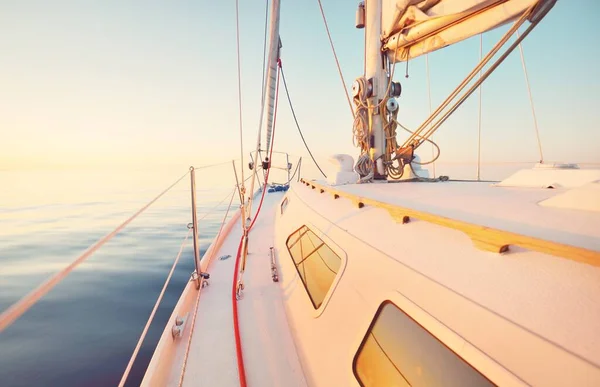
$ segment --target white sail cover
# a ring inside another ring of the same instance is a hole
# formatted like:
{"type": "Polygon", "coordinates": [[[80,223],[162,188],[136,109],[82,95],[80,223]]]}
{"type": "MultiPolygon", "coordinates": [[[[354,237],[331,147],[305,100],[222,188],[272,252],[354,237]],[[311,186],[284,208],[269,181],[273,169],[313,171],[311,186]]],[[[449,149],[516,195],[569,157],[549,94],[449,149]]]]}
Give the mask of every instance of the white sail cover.
{"type": "Polygon", "coordinates": [[[384,5],[382,18],[383,38],[384,43],[383,48],[392,62],[405,61],[439,49],[501,26],[517,19],[534,6],[533,12],[528,18],[532,22],[542,10],[553,6],[556,0],[383,0],[384,5]]]}

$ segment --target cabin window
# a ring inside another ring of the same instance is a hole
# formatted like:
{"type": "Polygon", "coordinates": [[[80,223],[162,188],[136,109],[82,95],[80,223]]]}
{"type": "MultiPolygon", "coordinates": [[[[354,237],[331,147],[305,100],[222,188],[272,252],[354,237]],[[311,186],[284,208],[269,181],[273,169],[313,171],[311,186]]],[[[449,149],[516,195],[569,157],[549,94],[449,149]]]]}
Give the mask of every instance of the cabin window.
{"type": "Polygon", "coordinates": [[[354,359],[353,370],[358,381],[363,387],[388,386],[494,386],[489,380],[425,329],[408,315],[391,302],[386,301],[380,307],[354,359]]]}
{"type": "Polygon", "coordinates": [[[314,233],[307,226],[303,226],[288,237],[286,244],[301,279],[312,302],[315,309],[319,308],[323,302],[336,277],[342,262],[340,257],[314,233]]]}
{"type": "Polygon", "coordinates": [[[285,197],[281,204],[281,214],[283,215],[284,212],[287,207],[288,203],[288,199],[289,198],[285,197]]]}

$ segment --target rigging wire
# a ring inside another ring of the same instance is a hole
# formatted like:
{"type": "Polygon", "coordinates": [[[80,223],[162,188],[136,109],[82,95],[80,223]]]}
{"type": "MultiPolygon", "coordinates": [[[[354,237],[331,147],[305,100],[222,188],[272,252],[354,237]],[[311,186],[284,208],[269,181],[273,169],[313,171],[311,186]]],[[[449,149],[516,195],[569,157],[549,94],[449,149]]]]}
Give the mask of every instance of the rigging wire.
{"type": "Polygon", "coordinates": [[[121,224],[90,247],[70,264],[47,280],[6,310],[0,316],[0,333],[4,330],[29,309],[55,286],[59,283],[72,271],[98,250],[102,246],[111,239],[149,207],[163,196],[188,175],[189,171],[185,171],[187,172],[179,178],[172,184],[153,199],[121,224]]]}
{"type": "MultiPolygon", "coordinates": [[[[269,162],[271,162],[272,158],[274,143],[275,134],[276,122],[278,107],[279,84],[280,74],[282,74],[281,67],[281,61],[278,61],[279,69],[276,86],[275,100],[274,111],[273,130],[271,140],[271,144],[269,158],[269,162]]],[[[266,169],[263,191],[261,197],[255,216],[253,218],[251,223],[248,228],[247,232],[249,233],[259,215],[267,188],[268,181],[271,168],[266,169]]],[[[242,267],[245,267],[245,263],[244,263],[242,267]]]]}
{"type": "MultiPolygon", "coordinates": [[[[418,162],[413,160],[412,163],[420,165],[423,165],[434,164],[440,156],[441,152],[440,147],[430,138],[428,138],[424,140],[432,145],[433,149],[437,150],[437,153],[434,157],[433,155],[431,160],[424,162],[418,162]]],[[[392,119],[396,125],[411,134],[415,133],[414,132],[403,125],[394,117],[392,119]]]]}
{"type": "Polygon", "coordinates": [[[144,340],[165,292],[187,242],[192,229],[190,227],[181,245],[178,253],[173,263],[169,273],[166,279],[159,295],[152,310],[145,326],[142,332],[127,366],[118,385],[120,387],[124,386],[144,340]]]}
{"type": "MultiPolygon", "coordinates": [[[[481,138],[482,116],[482,84],[480,84],[478,88],[478,137],[477,160],[477,177],[478,182],[481,178],[481,138]]],[[[479,61],[482,61],[483,57],[483,34],[480,34],[480,50],[479,61]]],[[[480,69],[479,74],[479,79],[481,79],[482,73],[482,69],[480,69]]]]}
{"type": "Polygon", "coordinates": [[[467,76],[429,117],[415,131],[404,143],[401,147],[407,147],[412,143],[416,148],[443,124],[446,120],[476,89],[506,58],[516,47],[539,23],[550,9],[545,9],[541,15],[533,22],[529,26],[521,37],[517,38],[516,42],[509,46],[501,56],[495,60],[488,70],[470,87],[462,95],[446,112],[445,110],[463,91],[473,79],[479,70],[483,68],[496,54],[506,43],[515,32],[527,19],[533,11],[536,5],[534,4],[515,21],[511,27],[484,58],[467,76]],[[440,115],[442,116],[435,123],[431,123],[440,115]],[[415,141],[418,136],[421,138],[417,144],[415,141]]]}
{"type": "MultiPolygon", "coordinates": [[[[209,215],[225,201],[229,196],[229,194],[227,194],[221,201],[205,213],[204,213],[202,217],[198,218],[198,222],[199,221],[204,219],[209,215]]],[[[238,187],[234,187],[232,193],[233,195],[238,187]]]]}
{"type": "MultiPolygon", "coordinates": [[[[425,60],[426,62],[426,75],[427,83],[428,95],[429,113],[431,116],[432,110],[431,90],[430,73],[429,60],[428,58],[429,54],[426,54],[425,60]]],[[[433,178],[437,177],[436,176],[436,173],[435,162],[433,162],[432,165],[433,178]]],[[[432,149],[431,147],[432,154],[432,158],[435,158],[435,148],[432,143],[432,149]]],[[[431,139],[433,142],[433,136],[432,134],[431,139]]],[[[439,147],[438,150],[439,152],[439,147]]]]}
{"type": "Polygon", "coordinates": [[[242,195],[245,195],[245,190],[243,185],[244,179],[244,162],[243,139],[243,124],[242,107],[241,74],[241,66],[240,43],[240,38],[239,15],[239,0],[236,0],[235,4],[236,27],[236,37],[237,59],[238,94],[239,121],[240,143],[240,155],[241,165],[242,195]]]}
{"type": "MultiPolygon", "coordinates": [[[[261,131],[263,122],[265,106],[266,96],[266,87],[265,78],[267,74],[266,61],[266,56],[268,21],[268,5],[269,1],[267,0],[265,7],[265,20],[264,27],[263,50],[262,77],[261,90],[261,102],[259,123],[257,132],[257,136],[256,147],[254,153],[254,157],[250,156],[255,165],[258,163],[256,159],[260,149],[261,145],[261,131]]],[[[251,183],[250,193],[254,190],[254,178],[251,183]]],[[[248,204],[249,208],[251,206],[252,198],[251,197],[248,204]]],[[[257,179],[256,169],[254,174],[257,179]]]]}
{"type": "Polygon", "coordinates": [[[322,5],[321,0],[317,0],[319,5],[320,10],[328,37],[329,41],[333,54],[335,60],[342,84],[352,116],[354,117],[354,109],[352,104],[352,100],[349,95],[339,61],[337,56],[330,32],[325,14],[322,5]]]}
{"type": "Polygon", "coordinates": [[[292,102],[287,85],[285,77],[282,66],[280,66],[280,70],[282,77],[284,87],[289,104],[296,126],[303,142],[311,158],[316,166],[324,177],[327,178],[326,174],[323,171],[317,162],[307,144],[302,132],[295,113],[292,102]]]}
{"type": "Polygon", "coordinates": [[[225,161],[223,162],[217,163],[205,165],[202,165],[198,167],[194,167],[195,170],[204,169],[212,167],[220,166],[223,165],[228,164],[231,162],[229,161],[225,161]]]}
{"type": "Polygon", "coordinates": [[[266,61],[266,51],[268,24],[268,12],[269,0],[265,1],[265,17],[264,28],[263,51],[262,73],[261,92],[261,101],[263,101],[261,104],[261,109],[264,109],[265,87],[265,83],[266,69],[265,65],[266,61]]]}
{"type": "MultiPolygon", "coordinates": [[[[276,77],[274,76],[273,71],[277,72],[277,62],[279,59],[280,50],[279,27],[280,4],[278,0],[274,0],[271,4],[272,5],[271,14],[271,27],[268,59],[265,61],[267,42],[267,35],[266,31],[267,23],[267,10],[265,17],[265,31],[263,45],[263,87],[259,124],[256,145],[254,153],[254,163],[258,158],[260,153],[261,143],[261,136],[263,121],[265,114],[265,107],[267,104],[267,97],[271,97],[271,93],[275,91],[273,83],[276,77]]],[[[244,211],[251,212],[254,198],[254,189],[255,181],[259,179],[256,170],[253,176],[257,177],[252,179],[250,186],[250,194],[244,211]]],[[[271,141],[270,140],[272,129],[272,113],[270,110],[266,120],[266,146],[268,152],[271,141]]],[[[271,99],[268,103],[270,109],[272,102],[271,99]]],[[[244,228],[248,225],[244,222],[244,228]]],[[[245,212],[244,213],[244,219],[246,219],[245,212]]]]}
{"type": "MultiPolygon", "coordinates": [[[[240,260],[241,262],[241,267],[244,268],[246,258],[242,251],[245,241],[245,251],[247,248],[248,235],[254,224],[261,210],[265,194],[267,187],[270,167],[266,172],[263,190],[259,205],[251,223],[244,231],[241,237],[234,266],[234,274],[232,284],[232,306],[237,363],[238,367],[238,374],[241,387],[246,387],[246,379],[240,331],[239,328],[239,319],[237,305],[238,295],[238,291],[241,287],[242,278],[238,280],[238,276],[244,272],[240,268],[240,260]]],[[[282,72],[278,72],[275,99],[274,113],[273,130],[271,138],[271,143],[269,161],[272,157],[275,134],[278,101],[279,83],[279,75],[282,72]]],[[[241,221],[245,223],[245,218],[241,221]]]]}
{"type": "MultiPolygon", "coordinates": [[[[544,159],[542,149],[541,141],[539,132],[538,123],[535,111],[533,99],[526,64],[525,65],[524,53],[521,42],[519,46],[521,60],[526,82],[532,113],[534,122],[534,128],[535,130],[540,157],[540,163],[543,163],[544,159]]],[[[520,37],[520,33],[517,28],[516,34],[518,39],[520,37]]]]}
{"type": "Polygon", "coordinates": [[[299,169],[301,162],[301,157],[300,159],[296,164],[296,166],[293,173],[289,179],[284,183],[272,183],[272,185],[276,185],[285,186],[289,184],[295,177],[299,169]]]}
{"type": "MultiPolygon", "coordinates": [[[[242,274],[245,267],[247,248],[248,235],[254,224],[261,210],[265,194],[267,187],[270,168],[266,172],[263,190],[259,205],[250,225],[246,228],[246,222],[245,213],[242,214],[242,221],[244,228],[236,256],[234,267],[234,274],[232,284],[232,307],[237,364],[239,381],[241,387],[247,387],[246,377],[239,324],[238,307],[237,309],[238,290],[242,288],[242,279],[237,278],[242,274]]],[[[277,72],[277,80],[275,94],[275,101],[272,134],[270,140],[270,147],[269,162],[271,162],[272,157],[275,134],[276,121],[278,106],[279,80],[281,72],[277,72]]],[[[279,68],[281,69],[281,63],[278,59],[279,68]]],[[[242,204],[242,209],[245,207],[242,204]]]]}

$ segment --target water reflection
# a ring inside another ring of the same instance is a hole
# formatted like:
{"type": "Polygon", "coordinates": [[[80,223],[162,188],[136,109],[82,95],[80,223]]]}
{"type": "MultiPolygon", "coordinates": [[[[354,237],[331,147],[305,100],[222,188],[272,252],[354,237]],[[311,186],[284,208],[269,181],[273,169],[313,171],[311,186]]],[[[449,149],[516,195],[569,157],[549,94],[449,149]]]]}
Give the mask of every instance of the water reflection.
{"type": "MultiPolygon", "coordinates": [[[[58,385],[83,386],[101,386],[117,384],[186,233],[191,218],[189,180],[185,178],[180,184],[143,214],[68,277],[13,325],[0,334],[0,378],[3,386],[58,385]]],[[[169,185],[186,170],[154,171],[0,171],[0,274],[0,312],[70,262],[90,245],[109,232],[169,185]]],[[[131,374],[128,385],[138,385],[165,324],[194,266],[190,243],[184,252],[131,374]]],[[[199,215],[210,209],[231,191],[233,180],[220,181],[212,179],[212,187],[198,186],[199,215]]],[[[221,223],[226,208],[220,208],[202,222],[199,228],[201,249],[206,249],[221,223]]]]}

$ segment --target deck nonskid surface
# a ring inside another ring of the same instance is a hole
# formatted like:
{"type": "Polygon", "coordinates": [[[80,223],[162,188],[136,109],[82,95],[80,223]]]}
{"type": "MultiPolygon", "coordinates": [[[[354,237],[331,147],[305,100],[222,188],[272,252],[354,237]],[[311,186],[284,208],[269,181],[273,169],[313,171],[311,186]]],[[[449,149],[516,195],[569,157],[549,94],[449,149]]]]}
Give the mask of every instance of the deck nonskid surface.
{"type": "MultiPolygon", "coordinates": [[[[269,249],[273,244],[274,222],[274,213],[276,205],[282,197],[281,193],[267,193],[259,216],[250,234],[249,253],[244,280],[245,287],[243,298],[238,302],[239,324],[248,386],[306,385],[286,318],[279,285],[271,280],[269,249]]],[[[232,311],[231,290],[236,255],[241,235],[241,227],[238,221],[211,263],[208,270],[211,276],[209,287],[204,289],[201,295],[195,329],[187,365],[184,385],[189,386],[203,385],[224,386],[239,386],[232,311]],[[226,259],[219,259],[227,255],[231,256],[226,259]]]]}
{"type": "MultiPolygon", "coordinates": [[[[578,262],[518,248],[506,255],[491,253],[475,248],[468,236],[453,229],[426,222],[410,222],[407,226],[397,222],[386,212],[369,205],[359,210],[350,200],[343,199],[335,200],[331,195],[296,183],[290,190],[317,214],[330,221],[332,226],[342,230],[352,237],[343,243],[346,247],[358,240],[387,255],[394,260],[451,291],[599,366],[600,362],[598,323],[600,319],[600,301],[592,295],[600,294],[600,268],[578,262]]],[[[335,189],[393,204],[447,217],[461,213],[463,220],[475,223],[483,222],[486,214],[494,214],[497,220],[511,216],[498,207],[498,195],[493,208],[485,208],[486,199],[474,197],[478,191],[469,192],[469,186],[458,187],[445,198],[443,189],[454,185],[446,183],[380,184],[336,186],[335,189]],[[460,192],[465,194],[466,198],[460,198],[460,192]],[[440,197],[439,204],[434,198],[440,197]]],[[[585,216],[579,214],[570,218],[566,215],[562,218],[564,222],[576,220],[584,222],[585,216]]],[[[589,230],[582,226],[583,232],[590,236],[600,234],[600,228],[589,230]]],[[[599,215],[589,215],[590,224],[597,224],[599,215]]],[[[531,194],[529,206],[534,206],[535,200],[531,194]]],[[[561,224],[554,223],[549,226],[557,227],[561,224]]],[[[486,187],[492,190],[502,188],[486,187]]],[[[522,218],[521,213],[514,215],[522,218]]]]}
{"type": "Polygon", "coordinates": [[[588,211],[543,207],[536,204],[565,191],[565,189],[541,189],[496,187],[486,182],[459,182],[411,183],[386,183],[336,186],[335,188],[351,194],[458,220],[524,235],[594,250],[600,250],[600,213],[588,211]]]}

